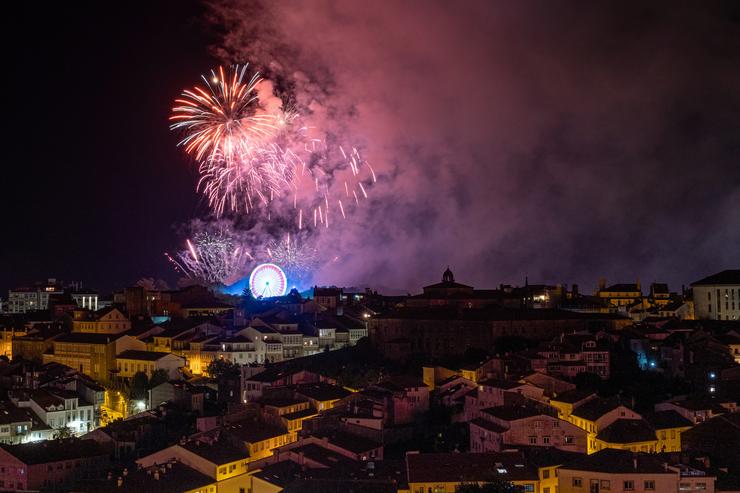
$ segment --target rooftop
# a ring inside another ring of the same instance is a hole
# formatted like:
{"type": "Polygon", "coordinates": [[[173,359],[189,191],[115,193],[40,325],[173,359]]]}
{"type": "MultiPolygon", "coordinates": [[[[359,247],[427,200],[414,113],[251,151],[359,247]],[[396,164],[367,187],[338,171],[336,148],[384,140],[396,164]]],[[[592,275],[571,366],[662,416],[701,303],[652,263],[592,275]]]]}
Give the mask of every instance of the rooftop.
{"type": "Polygon", "coordinates": [[[645,416],[647,420],[656,430],[672,428],[686,427],[690,427],[694,424],[674,410],[669,410],[665,411],[658,411],[645,416]]]}
{"type": "Polygon", "coordinates": [[[408,478],[409,483],[424,483],[470,481],[481,481],[495,479],[500,479],[509,481],[524,480],[538,480],[537,470],[527,464],[521,454],[517,453],[407,453],[406,457],[408,478]]]}
{"type": "Polygon", "coordinates": [[[597,438],[598,439],[608,443],[615,443],[622,444],[651,441],[657,439],[655,432],[646,421],[638,419],[618,419],[598,433],[597,438]]]}
{"type": "Polygon", "coordinates": [[[324,401],[337,400],[349,396],[351,392],[341,387],[325,383],[317,383],[313,384],[303,384],[296,387],[296,392],[308,398],[320,401],[324,401]]]}
{"type": "Polygon", "coordinates": [[[102,456],[107,456],[108,454],[96,441],[87,439],[83,440],[71,439],[73,440],[49,440],[16,445],[10,445],[0,444],[3,449],[27,465],[41,464],[85,457],[102,456]]]}
{"type": "Polygon", "coordinates": [[[245,447],[238,447],[222,441],[218,441],[210,444],[199,442],[189,442],[181,447],[196,454],[217,465],[225,464],[248,458],[249,454],[245,447]]]}
{"type": "Polygon", "coordinates": [[[725,270],[692,283],[691,286],[716,285],[740,285],[740,269],[731,269],[729,270],[725,270]]]}
{"type": "Polygon", "coordinates": [[[613,449],[605,449],[590,455],[583,455],[574,459],[562,467],[562,469],[580,471],[599,472],[619,474],[643,474],[647,473],[652,474],[665,474],[674,475],[675,471],[667,470],[664,466],[664,459],[654,454],[636,454],[630,451],[613,449]]]}
{"type": "Polygon", "coordinates": [[[591,421],[594,421],[610,411],[622,405],[617,399],[609,399],[595,398],[577,407],[572,413],[572,415],[591,421]]]}
{"type": "Polygon", "coordinates": [[[159,352],[144,351],[136,350],[125,350],[116,357],[118,359],[126,359],[144,361],[157,361],[167,356],[171,355],[171,353],[159,352]]]}

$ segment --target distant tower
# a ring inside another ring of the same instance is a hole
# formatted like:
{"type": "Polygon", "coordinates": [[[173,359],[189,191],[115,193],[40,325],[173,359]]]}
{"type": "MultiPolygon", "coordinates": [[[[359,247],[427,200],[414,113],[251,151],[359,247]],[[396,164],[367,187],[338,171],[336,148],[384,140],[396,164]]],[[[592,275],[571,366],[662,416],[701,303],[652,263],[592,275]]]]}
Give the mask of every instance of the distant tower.
{"type": "Polygon", "coordinates": [[[445,270],[443,274],[442,281],[444,283],[453,283],[455,282],[453,273],[452,272],[448,266],[446,270],[445,270]]]}

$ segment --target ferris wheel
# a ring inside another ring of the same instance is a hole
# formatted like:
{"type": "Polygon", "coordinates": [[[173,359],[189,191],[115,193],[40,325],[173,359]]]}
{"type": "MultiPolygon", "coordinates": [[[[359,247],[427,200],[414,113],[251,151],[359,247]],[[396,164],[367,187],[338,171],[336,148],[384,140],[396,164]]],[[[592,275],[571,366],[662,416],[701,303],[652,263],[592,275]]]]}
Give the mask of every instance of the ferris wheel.
{"type": "Polygon", "coordinates": [[[278,265],[270,263],[261,264],[254,268],[249,277],[249,285],[251,292],[254,297],[260,297],[264,298],[282,296],[287,292],[287,278],[284,272],[278,265]]]}

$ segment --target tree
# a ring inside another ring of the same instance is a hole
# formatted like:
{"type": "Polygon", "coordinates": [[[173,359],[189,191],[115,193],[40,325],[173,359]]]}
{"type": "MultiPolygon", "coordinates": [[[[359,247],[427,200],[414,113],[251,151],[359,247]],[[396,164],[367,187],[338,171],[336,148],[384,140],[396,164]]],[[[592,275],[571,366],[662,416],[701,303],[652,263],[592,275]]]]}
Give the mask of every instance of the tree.
{"type": "Polygon", "coordinates": [[[229,378],[235,378],[240,376],[240,367],[236,364],[221,358],[216,358],[209,363],[207,370],[208,375],[220,382],[229,378]]]}
{"type": "Polygon", "coordinates": [[[585,390],[591,390],[595,391],[598,390],[602,382],[601,378],[597,375],[591,372],[580,372],[574,377],[573,382],[578,389],[585,390]]]}
{"type": "Polygon", "coordinates": [[[149,381],[149,388],[153,388],[165,382],[169,381],[169,375],[167,371],[163,369],[158,369],[153,371],[151,378],[149,381]]]}
{"type": "Polygon", "coordinates": [[[456,493],[517,493],[522,491],[522,487],[518,487],[507,481],[496,479],[497,480],[488,481],[482,484],[474,483],[463,483],[456,488],[456,493]]]}
{"type": "Polygon", "coordinates": [[[147,391],[149,382],[147,375],[143,372],[136,372],[132,378],[129,388],[129,398],[132,400],[141,400],[146,399],[148,395],[147,391]]]}
{"type": "Polygon", "coordinates": [[[74,433],[71,428],[65,426],[58,429],[52,436],[53,439],[58,440],[74,438],[75,437],[74,433]]]}

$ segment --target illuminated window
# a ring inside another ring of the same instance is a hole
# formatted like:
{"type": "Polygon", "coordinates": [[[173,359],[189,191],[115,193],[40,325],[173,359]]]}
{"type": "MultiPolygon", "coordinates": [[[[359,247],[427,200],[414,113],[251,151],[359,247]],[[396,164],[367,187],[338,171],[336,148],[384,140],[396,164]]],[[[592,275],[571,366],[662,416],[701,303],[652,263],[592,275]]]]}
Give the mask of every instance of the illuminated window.
{"type": "Polygon", "coordinates": [[[655,490],[655,481],[653,480],[645,480],[644,483],[644,489],[647,490],[655,490]]]}

